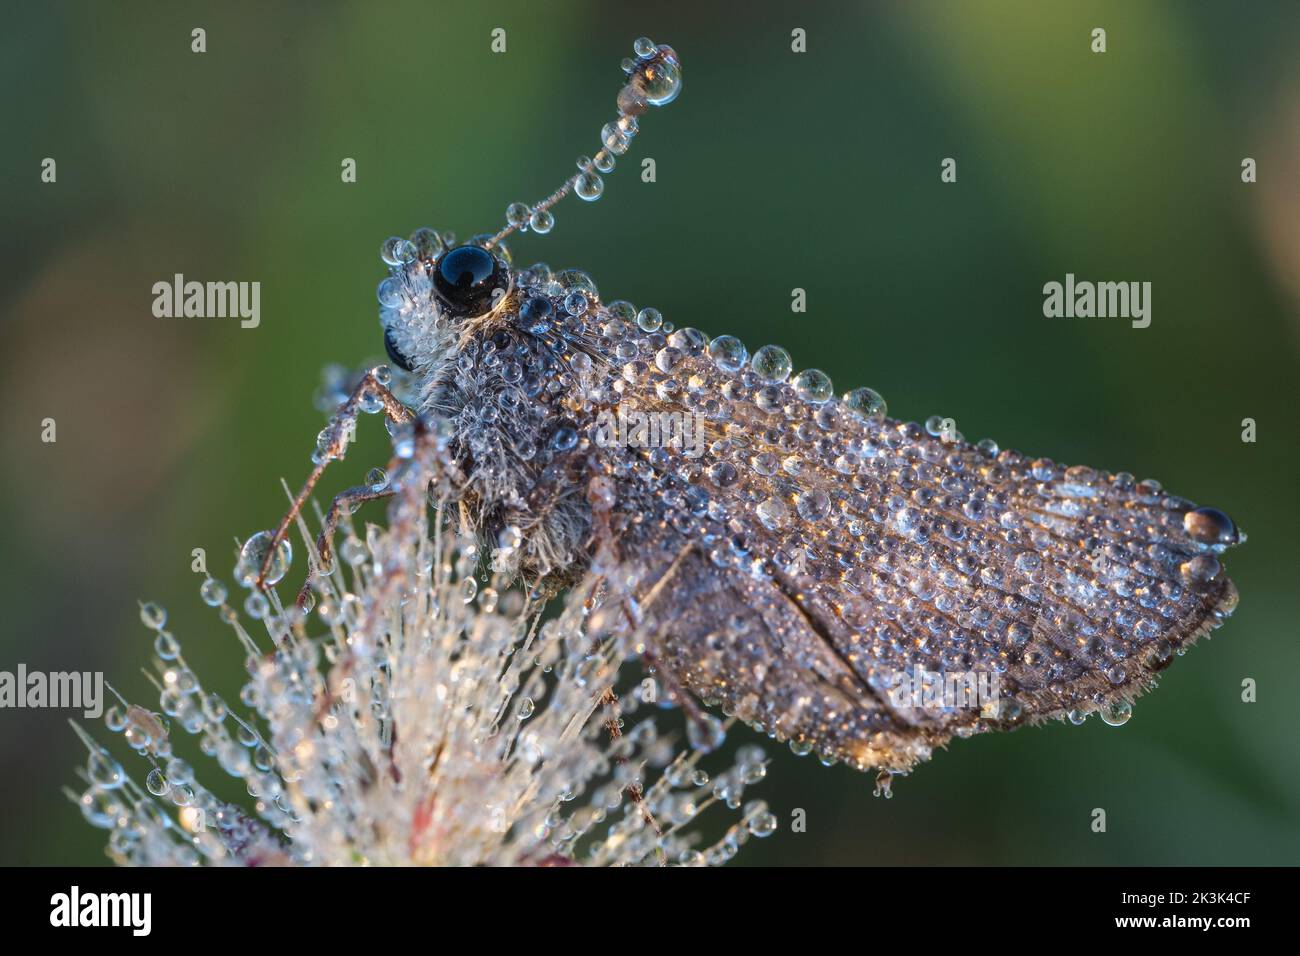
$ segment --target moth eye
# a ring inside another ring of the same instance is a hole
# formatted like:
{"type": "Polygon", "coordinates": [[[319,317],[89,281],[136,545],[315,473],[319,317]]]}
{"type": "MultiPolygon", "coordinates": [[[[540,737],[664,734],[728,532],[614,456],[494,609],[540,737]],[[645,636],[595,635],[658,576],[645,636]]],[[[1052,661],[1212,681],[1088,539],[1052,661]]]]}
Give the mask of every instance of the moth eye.
{"type": "Polygon", "coordinates": [[[384,336],[384,344],[387,355],[394,364],[405,371],[410,372],[414,370],[412,365],[408,359],[399,351],[393,340],[391,329],[386,329],[384,336]]]}
{"type": "Polygon", "coordinates": [[[432,278],[435,295],[455,317],[475,317],[487,314],[509,289],[510,279],[508,269],[489,251],[476,245],[463,245],[442,253],[434,265],[432,278]]]}

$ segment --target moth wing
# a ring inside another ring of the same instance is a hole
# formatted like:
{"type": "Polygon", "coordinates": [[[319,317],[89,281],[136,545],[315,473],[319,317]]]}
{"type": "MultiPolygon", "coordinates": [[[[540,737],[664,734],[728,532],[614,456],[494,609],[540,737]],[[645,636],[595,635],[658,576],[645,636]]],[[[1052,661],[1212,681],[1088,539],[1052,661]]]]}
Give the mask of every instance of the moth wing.
{"type": "Polygon", "coordinates": [[[659,522],[641,528],[624,545],[634,559],[624,562],[619,578],[632,582],[640,629],[656,665],[665,669],[671,681],[711,705],[781,739],[863,769],[878,768],[905,772],[951,735],[923,711],[892,707],[883,694],[867,684],[842,653],[847,641],[827,634],[826,627],[840,627],[790,581],[713,564],[700,542],[659,522]]]}
{"type": "MultiPolygon", "coordinates": [[[[811,719],[801,711],[791,727],[850,762],[867,767],[908,763],[888,756],[919,742],[923,749],[961,735],[1115,707],[1140,693],[1172,658],[1231,613],[1238,598],[1218,559],[1223,550],[1243,539],[1229,519],[1128,475],[1057,463],[929,432],[915,424],[861,415],[840,401],[811,401],[807,392],[713,360],[700,333],[682,329],[668,337],[645,336],[640,351],[652,360],[627,363],[619,386],[622,405],[697,416],[707,424],[704,455],[669,446],[643,453],[643,485],[669,482],[635,506],[674,528],[685,551],[672,586],[674,606],[657,611],[673,651],[668,660],[690,688],[733,709],[756,694],[764,728],[785,735],[781,716],[815,686],[851,702],[828,696],[826,716],[811,719]],[[760,626],[748,663],[707,643],[722,628],[722,610],[754,619],[760,626]],[[936,675],[941,687],[953,678],[967,691],[985,676],[995,701],[943,695],[928,702],[896,693],[919,688],[915,675],[936,675]],[[890,745],[871,750],[871,734],[895,733],[890,745]]],[[[648,549],[659,554],[675,543],[650,535],[648,549]]]]}

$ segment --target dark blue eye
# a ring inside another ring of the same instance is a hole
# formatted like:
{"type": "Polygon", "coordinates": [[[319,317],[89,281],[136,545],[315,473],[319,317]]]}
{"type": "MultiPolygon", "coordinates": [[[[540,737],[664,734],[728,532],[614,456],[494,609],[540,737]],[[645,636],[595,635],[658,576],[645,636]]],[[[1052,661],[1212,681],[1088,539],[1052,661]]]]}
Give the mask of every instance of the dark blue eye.
{"type": "Polygon", "coordinates": [[[479,246],[467,245],[454,248],[442,254],[434,265],[432,277],[435,295],[450,313],[458,317],[474,317],[488,314],[509,288],[509,273],[505,266],[489,251],[479,246]]]}
{"type": "Polygon", "coordinates": [[[413,367],[409,360],[400,352],[394,343],[391,330],[385,330],[384,341],[384,345],[388,356],[392,362],[400,368],[408,372],[413,371],[413,367]]]}

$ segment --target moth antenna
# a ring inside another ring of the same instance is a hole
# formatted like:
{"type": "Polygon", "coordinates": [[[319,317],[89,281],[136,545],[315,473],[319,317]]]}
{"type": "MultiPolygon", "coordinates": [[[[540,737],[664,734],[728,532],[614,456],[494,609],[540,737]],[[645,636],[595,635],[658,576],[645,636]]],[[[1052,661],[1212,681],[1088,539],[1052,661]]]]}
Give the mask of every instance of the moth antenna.
{"type": "Polygon", "coordinates": [[[588,201],[595,201],[603,194],[603,176],[614,169],[616,157],[625,154],[638,130],[638,117],[651,107],[667,105],[679,95],[682,85],[680,61],[672,48],[643,37],[634,42],[635,57],[623,59],[622,66],[627,79],[616,98],[618,119],[604,125],[600,133],[601,147],[594,157],[581,157],[578,162],[578,171],[547,197],[531,206],[521,202],[510,203],[506,211],[507,225],[483,244],[487,248],[492,248],[514,233],[530,230],[540,235],[551,232],[555,221],[550,209],[571,192],[588,201]]]}

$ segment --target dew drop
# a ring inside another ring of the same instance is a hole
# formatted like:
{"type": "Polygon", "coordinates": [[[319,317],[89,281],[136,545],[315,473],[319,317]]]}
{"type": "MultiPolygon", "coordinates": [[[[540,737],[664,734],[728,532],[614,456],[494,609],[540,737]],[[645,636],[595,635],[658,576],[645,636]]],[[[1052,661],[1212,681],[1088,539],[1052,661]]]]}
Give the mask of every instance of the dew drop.
{"type": "Polygon", "coordinates": [[[1221,572],[1221,565],[1217,558],[1210,554],[1200,554],[1181,564],[1179,570],[1184,583],[1193,588],[1201,588],[1213,582],[1221,572]]]}
{"type": "Polygon", "coordinates": [[[1188,536],[1198,543],[1209,545],[1226,545],[1234,543],[1237,537],[1235,525],[1227,515],[1218,509],[1203,507],[1187,512],[1184,516],[1184,529],[1188,536]]]}
{"type": "Polygon", "coordinates": [[[581,315],[586,312],[589,306],[589,301],[586,295],[580,291],[573,291],[564,298],[564,308],[570,315],[577,316],[581,315]]]}
{"type": "Polygon", "coordinates": [[[738,372],[744,367],[748,359],[748,351],[742,342],[734,336],[723,335],[715,338],[709,343],[708,352],[717,367],[724,371],[733,373],[738,372]]]}
{"type": "Polygon", "coordinates": [[[767,530],[776,530],[783,526],[789,518],[789,509],[785,502],[779,498],[771,497],[759,504],[756,509],[756,513],[760,521],[767,530]]]}
{"type": "Polygon", "coordinates": [[[720,488],[726,488],[735,484],[739,477],[737,470],[734,465],[726,461],[719,461],[709,466],[707,473],[711,482],[720,488]]]}
{"type": "Polygon", "coordinates": [[[832,381],[825,373],[817,369],[808,369],[799,373],[792,382],[797,395],[803,400],[815,403],[822,403],[828,401],[834,394],[832,381]]]}
{"type": "Polygon", "coordinates": [[[778,460],[775,454],[771,452],[761,452],[751,458],[751,465],[756,473],[764,477],[769,477],[775,474],[779,466],[778,460]]]}
{"type": "Polygon", "coordinates": [[[533,211],[526,203],[516,202],[511,204],[507,207],[506,214],[506,219],[508,224],[517,229],[526,229],[533,211]]]}
{"type": "MultiPolygon", "coordinates": [[[[273,534],[270,530],[259,532],[250,537],[241,549],[234,573],[237,581],[246,588],[253,588],[270,549],[273,534]]],[[[282,579],[288,570],[292,560],[292,549],[288,539],[283,539],[279,543],[267,568],[266,576],[264,580],[267,585],[274,585],[282,579]]]]}
{"type": "Polygon", "coordinates": [[[842,399],[844,406],[851,412],[864,419],[879,419],[885,417],[887,410],[886,403],[882,396],[871,388],[861,387],[847,392],[842,399]]]}
{"type": "Polygon", "coordinates": [[[597,287],[590,275],[583,271],[575,269],[566,269],[554,274],[554,280],[564,292],[579,291],[585,293],[590,300],[598,297],[597,287]]]}
{"type": "Polygon", "coordinates": [[[87,771],[93,783],[104,790],[119,788],[124,783],[125,775],[122,767],[112,756],[102,749],[96,749],[91,752],[87,759],[87,771]]]}
{"type": "Polygon", "coordinates": [[[167,794],[170,789],[170,785],[162,771],[155,767],[146,775],[146,786],[150,793],[156,796],[163,796],[167,794]]]}
{"type": "Polygon", "coordinates": [[[671,332],[667,340],[669,345],[682,350],[684,354],[695,356],[703,353],[707,350],[708,340],[706,336],[697,329],[687,327],[674,331],[665,327],[664,332],[671,332]]]}
{"type": "Polygon", "coordinates": [[[248,616],[256,620],[260,620],[266,617],[270,609],[269,603],[264,594],[255,591],[249,594],[244,602],[244,608],[248,616]]]}
{"type": "Polygon", "coordinates": [[[414,260],[417,252],[415,244],[409,240],[393,236],[385,240],[381,247],[381,259],[390,266],[397,266],[405,264],[414,260]]]}
{"type": "Polygon", "coordinates": [[[444,249],[444,242],[435,229],[423,227],[414,231],[409,238],[415,248],[417,257],[423,260],[431,260],[437,257],[444,249]]]}
{"type": "Polygon", "coordinates": [[[920,513],[917,509],[904,507],[897,512],[894,517],[894,525],[900,531],[906,533],[913,531],[916,527],[921,517],[920,513]]]}
{"type": "Polygon", "coordinates": [[[549,210],[537,209],[532,212],[529,221],[529,225],[532,231],[540,235],[544,235],[550,232],[554,228],[555,222],[555,217],[549,210]]]}
{"type": "Polygon", "coordinates": [[[180,655],[180,645],[171,633],[164,631],[159,631],[154,642],[155,652],[161,660],[172,660],[180,655]]]}
{"type": "Polygon", "coordinates": [[[607,304],[606,311],[609,317],[627,323],[635,322],[637,314],[635,306],[625,300],[617,300],[607,304]]]}
{"type": "Polygon", "coordinates": [[[1154,668],[1160,667],[1168,663],[1173,658],[1174,650],[1172,643],[1163,639],[1156,642],[1148,651],[1148,665],[1154,668]]]}
{"type": "Polygon", "coordinates": [[[643,308],[637,315],[636,319],[638,327],[645,332],[656,332],[662,327],[662,316],[658,309],[650,308],[643,308]]]}
{"type": "Polygon", "coordinates": [[[576,430],[570,426],[565,425],[558,428],[551,437],[550,444],[553,449],[560,452],[569,451],[577,445],[579,436],[576,430]]]}
{"type": "Polygon", "coordinates": [[[679,349],[667,346],[658,351],[655,356],[655,364],[660,371],[666,373],[671,373],[676,366],[680,363],[683,357],[682,353],[679,349]]]}
{"type": "Polygon", "coordinates": [[[601,143],[604,149],[616,156],[626,153],[630,145],[630,139],[629,135],[613,123],[603,125],[600,136],[601,143]]]}
{"type": "Polygon", "coordinates": [[[550,320],[554,312],[554,307],[548,298],[541,296],[534,296],[526,300],[520,310],[519,314],[524,330],[534,335],[544,334],[550,327],[550,320]]]}
{"type": "Polygon", "coordinates": [[[127,725],[128,720],[126,712],[122,707],[117,704],[113,704],[105,711],[104,720],[106,725],[111,732],[118,733],[124,730],[127,725]]]}
{"type": "Polygon", "coordinates": [[[651,105],[660,106],[669,104],[680,94],[682,83],[680,68],[675,64],[665,59],[650,64],[643,69],[645,98],[651,105]]]}
{"type": "Polygon", "coordinates": [[[578,175],[575,182],[574,191],[579,198],[590,202],[599,199],[603,193],[604,183],[602,177],[594,171],[588,171],[578,175]]]}
{"type": "Polygon", "coordinates": [[[1128,722],[1132,714],[1132,704],[1126,700],[1119,700],[1103,706],[1099,711],[1102,721],[1110,726],[1120,726],[1128,722]]]}
{"type": "Polygon", "coordinates": [[[1022,552],[1016,558],[1014,564],[1016,570],[1023,574],[1031,574],[1041,569],[1042,565],[1042,559],[1040,555],[1034,552],[1022,552]]]}
{"type": "Polygon", "coordinates": [[[829,496],[826,492],[819,490],[815,490],[799,494],[796,505],[799,516],[806,521],[814,522],[822,520],[829,514],[831,504],[829,496]]]}
{"type": "Polygon", "coordinates": [[[891,787],[892,783],[892,775],[886,770],[882,770],[877,774],[873,791],[873,796],[878,798],[883,796],[886,799],[891,799],[893,795],[891,787]]]}
{"type": "Polygon", "coordinates": [[[140,617],[146,627],[152,630],[159,630],[166,625],[167,613],[163,607],[153,602],[145,602],[140,609],[140,617]]]}
{"type": "Polygon", "coordinates": [[[502,529],[498,537],[498,547],[505,551],[513,551],[519,548],[523,539],[522,530],[516,525],[508,525],[502,529]]]}
{"type": "Polygon", "coordinates": [[[788,378],[792,370],[792,361],[790,355],[784,348],[774,345],[766,345],[756,350],[751,359],[751,366],[755,373],[768,381],[783,382],[788,378]]]}
{"type": "Polygon", "coordinates": [[[364,543],[358,537],[350,536],[343,541],[339,549],[340,556],[349,566],[357,566],[367,561],[370,557],[369,552],[364,543]]]}
{"type": "Polygon", "coordinates": [[[468,604],[473,601],[477,594],[478,586],[476,579],[472,577],[467,577],[460,583],[460,592],[463,603],[468,604]]]}
{"type": "Polygon", "coordinates": [[[746,825],[751,835],[760,838],[765,838],[775,833],[778,827],[778,818],[763,805],[761,809],[746,813],[746,825]]]}
{"type": "Polygon", "coordinates": [[[997,713],[998,720],[1008,723],[1013,723],[1019,720],[1023,713],[1023,708],[1019,701],[1014,698],[1004,698],[998,702],[997,713]]]}
{"type": "Polygon", "coordinates": [[[709,753],[717,749],[725,741],[725,730],[722,723],[716,716],[709,714],[702,714],[697,717],[692,717],[688,722],[688,740],[692,748],[703,753],[709,753]]]}

